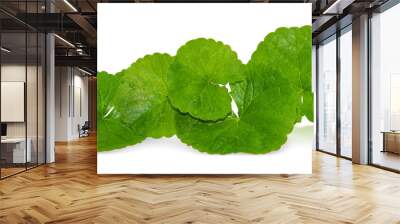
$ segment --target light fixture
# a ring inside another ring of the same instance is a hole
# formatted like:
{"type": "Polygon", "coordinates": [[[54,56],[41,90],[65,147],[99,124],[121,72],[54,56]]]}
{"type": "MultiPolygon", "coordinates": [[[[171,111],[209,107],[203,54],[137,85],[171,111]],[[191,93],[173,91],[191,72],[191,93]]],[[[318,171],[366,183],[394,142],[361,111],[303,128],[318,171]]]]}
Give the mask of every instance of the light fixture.
{"type": "Polygon", "coordinates": [[[85,49],[79,48],[77,46],[76,51],[76,53],[81,56],[85,55],[89,55],[83,50],[85,49]]]}
{"type": "Polygon", "coordinates": [[[12,51],[4,47],[1,47],[1,49],[0,47],[1,51],[3,51],[7,53],[10,53],[12,51]]]}
{"type": "Polygon", "coordinates": [[[356,0],[336,0],[333,4],[328,7],[322,14],[326,15],[327,14],[342,14],[344,9],[354,2],[356,0]]]}
{"type": "Polygon", "coordinates": [[[91,76],[92,74],[89,72],[85,70],[78,67],[77,66],[78,70],[79,70],[84,73],[91,76]]]}
{"type": "Polygon", "coordinates": [[[60,36],[56,34],[53,35],[65,43],[73,48],[75,48],[75,45],[65,39],[60,36]]]}
{"type": "Polygon", "coordinates": [[[78,11],[68,0],[64,0],[64,3],[68,5],[74,12],[78,12],[78,11]]]}

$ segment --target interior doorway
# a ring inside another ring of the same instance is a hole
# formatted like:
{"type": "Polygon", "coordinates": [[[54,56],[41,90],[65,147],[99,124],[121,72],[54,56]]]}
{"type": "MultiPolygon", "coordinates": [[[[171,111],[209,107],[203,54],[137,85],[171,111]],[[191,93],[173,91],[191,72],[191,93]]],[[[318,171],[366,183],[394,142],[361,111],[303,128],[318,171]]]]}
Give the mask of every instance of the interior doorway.
{"type": "Polygon", "coordinates": [[[92,114],[96,113],[96,77],[88,74],[82,69],[78,67],[73,67],[61,66],[56,68],[55,72],[56,76],[55,80],[56,85],[55,100],[55,123],[56,125],[55,142],[66,142],[76,140],[82,138],[87,137],[96,133],[96,116],[92,114]]]}

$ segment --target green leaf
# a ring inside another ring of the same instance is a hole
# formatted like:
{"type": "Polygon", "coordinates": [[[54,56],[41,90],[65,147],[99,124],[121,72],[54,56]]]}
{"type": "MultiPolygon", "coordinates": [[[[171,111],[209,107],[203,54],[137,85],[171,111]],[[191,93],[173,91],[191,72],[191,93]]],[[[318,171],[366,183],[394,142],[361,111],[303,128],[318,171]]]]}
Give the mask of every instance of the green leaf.
{"type": "Polygon", "coordinates": [[[228,46],[216,41],[209,39],[199,38],[188,42],[179,49],[174,62],[169,69],[167,79],[168,84],[169,96],[171,104],[181,112],[188,113],[194,117],[200,119],[213,121],[223,119],[232,112],[231,107],[231,98],[225,85],[229,83],[234,83],[244,79],[243,69],[243,65],[237,57],[236,53],[228,46]]]}
{"type": "Polygon", "coordinates": [[[122,71],[115,76],[99,74],[98,80],[100,93],[98,97],[99,105],[99,111],[108,111],[102,108],[105,105],[114,109],[100,120],[102,124],[100,132],[98,150],[102,151],[115,149],[139,143],[147,137],[159,138],[162,137],[169,137],[175,134],[175,115],[176,111],[171,107],[167,96],[166,73],[173,59],[170,55],[156,53],[158,54],[148,55],[143,58],[139,59],[127,69],[122,71]]]}
{"type": "Polygon", "coordinates": [[[121,110],[121,115],[127,123],[131,124],[134,129],[145,134],[146,137],[160,138],[161,137],[169,137],[175,134],[175,111],[171,106],[168,99],[168,93],[166,83],[166,74],[174,58],[166,54],[161,54],[157,53],[152,55],[148,55],[138,60],[127,69],[122,71],[121,79],[122,83],[119,88],[117,95],[119,96],[114,99],[117,109],[121,110]]]}
{"type": "Polygon", "coordinates": [[[212,154],[222,154],[238,152],[252,153],[256,154],[265,153],[278,149],[286,142],[287,136],[292,130],[297,116],[296,111],[297,101],[298,95],[288,80],[282,77],[276,72],[264,66],[246,70],[247,78],[245,82],[239,83],[232,87],[232,96],[238,106],[239,112],[239,116],[231,115],[222,121],[212,122],[205,122],[189,115],[177,114],[177,135],[181,141],[200,151],[212,154]]]}
{"type": "Polygon", "coordinates": [[[97,148],[98,151],[107,151],[138,143],[144,139],[144,135],[137,134],[131,127],[130,125],[126,123],[117,110],[113,101],[117,93],[117,90],[121,84],[119,75],[112,75],[105,72],[99,72],[97,75],[97,148]]]}
{"type": "Polygon", "coordinates": [[[305,91],[303,95],[302,112],[307,118],[309,121],[313,121],[314,119],[314,115],[313,106],[314,108],[313,93],[310,91],[305,91]]]}
{"type": "Polygon", "coordinates": [[[138,143],[148,137],[169,137],[175,134],[185,143],[200,151],[215,154],[222,154],[240,152],[259,154],[279,149],[286,141],[295,124],[305,115],[309,120],[313,121],[313,96],[311,88],[311,26],[306,26],[299,28],[280,28],[268,35],[258,46],[247,66],[243,65],[229,46],[211,39],[200,38],[188,42],[178,50],[176,57],[158,53],[139,59],[127,69],[113,76],[103,72],[98,74],[98,120],[99,130],[98,151],[110,150],[138,143]],[[233,113],[231,107],[232,99],[238,105],[238,114],[233,113]],[[231,91],[226,88],[229,83],[231,91]]]}
{"type": "Polygon", "coordinates": [[[296,89],[300,92],[298,110],[300,111],[298,120],[301,120],[301,116],[306,115],[309,120],[313,117],[308,115],[314,109],[312,105],[308,104],[312,97],[311,90],[311,55],[312,51],[311,34],[311,26],[304,26],[300,28],[295,27],[291,28],[279,28],[274,32],[268,34],[262,42],[258,46],[256,50],[252,55],[249,65],[256,67],[260,65],[264,65],[279,72],[283,77],[289,80],[296,89]],[[309,98],[302,103],[301,98],[309,98]]]}

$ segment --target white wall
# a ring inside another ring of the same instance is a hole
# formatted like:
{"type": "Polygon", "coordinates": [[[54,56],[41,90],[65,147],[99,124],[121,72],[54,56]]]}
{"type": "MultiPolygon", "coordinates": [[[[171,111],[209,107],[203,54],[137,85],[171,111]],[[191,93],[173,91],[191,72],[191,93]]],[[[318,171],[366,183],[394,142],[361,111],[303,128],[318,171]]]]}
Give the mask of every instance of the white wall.
{"type": "Polygon", "coordinates": [[[55,122],[56,124],[55,141],[67,141],[79,138],[78,125],[83,125],[88,119],[88,78],[81,72],[78,69],[70,67],[56,67],[56,76],[55,107],[55,122]]]}
{"type": "Polygon", "coordinates": [[[68,139],[69,126],[68,122],[69,118],[69,94],[68,96],[69,91],[70,79],[69,68],[65,67],[56,67],[55,70],[55,141],[67,141],[68,139]]]}
{"type": "Polygon", "coordinates": [[[85,121],[88,121],[88,78],[85,76],[81,76],[82,73],[79,72],[77,76],[76,72],[79,70],[75,70],[74,80],[73,84],[74,88],[73,96],[71,97],[75,100],[70,104],[74,104],[74,107],[72,109],[72,114],[71,125],[72,129],[70,134],[75,138],[79,137],[78,128],[77,129],[78,125],[83,125],[85,121]]]}
{"type": "MultiPolygon", "coordinates": [[[[26,70],[25,63],[24,65],[14,64],[3,64],[1,67],[1,81],[16,81],[25,82],[25,78],[26,70]]],[[[23,122],[7,122],[7,137],[25,137],[25,123],[23,122]]],[[[28,70],[31,70],[32,67],[28,67],[28,70]]],[[[0,109],[4,110],[7,108],[2,108],[0,109]]]]}

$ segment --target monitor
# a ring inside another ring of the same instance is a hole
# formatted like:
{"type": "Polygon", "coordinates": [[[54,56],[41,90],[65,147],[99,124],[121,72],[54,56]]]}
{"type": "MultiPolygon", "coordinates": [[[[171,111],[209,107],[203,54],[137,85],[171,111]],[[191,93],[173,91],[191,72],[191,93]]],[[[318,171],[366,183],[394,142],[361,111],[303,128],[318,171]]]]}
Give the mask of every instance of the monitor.
{"type": "Polygon", "coordinates": [[[5,123],[1,123],[1,136],[7,136],[7,124],[5,123]]]}

